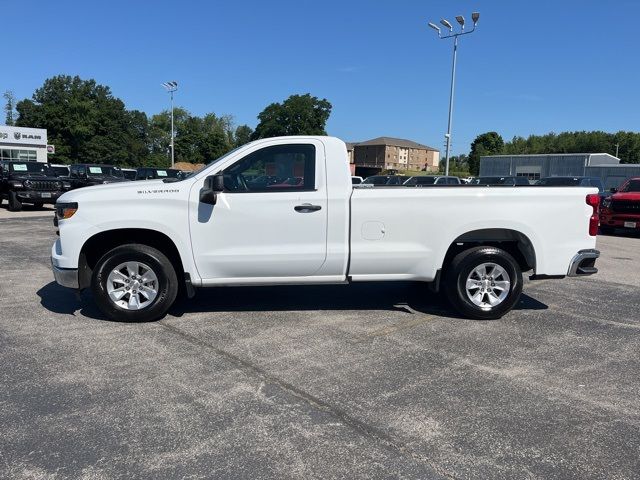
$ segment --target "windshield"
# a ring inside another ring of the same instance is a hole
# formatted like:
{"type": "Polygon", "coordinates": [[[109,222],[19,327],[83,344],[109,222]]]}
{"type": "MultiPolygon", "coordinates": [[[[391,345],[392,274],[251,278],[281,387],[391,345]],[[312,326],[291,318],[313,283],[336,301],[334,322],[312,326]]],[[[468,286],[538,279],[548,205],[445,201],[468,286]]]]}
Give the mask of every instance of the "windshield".
{"type": "Polygon", "coordinates": [[[60,166],[49,166],[48,169],[47,175],[52,176],[67,176],[69,175],[69,171],[68,167],[60,166]]]}
{"type": "Polygon", "coordinates": [[[473,180],[471,184],[484,185],[502,185],[506,183],[514,183],[510,177],[480,177],[473,180]]]}
{"type": "Polygon", "coordinates": [[[630,180],[623,188],[620,192],[640,192],[640,179],[633,179],[635,180],[630,180]]]}
{"type": "Polygon", "coordinates": [[[372,176],[367,178],[361,183],[365,184],[380,185],[386,185],[390,177],[386,176],[372,176]]]}
{"type": "Polygon", "coordinates": [[[179,178],[180,170],[174,169],[158,169],[156,171],[158,178],[179,178]]]}
{"type": "Polygon", "coordinates": [[[11,172],[22,173],[29,173],[46,174],[47,170],[47,166],[45,163],[33,162],[26,162],[22,163],[8,163],[11,172]]]}
{"type": "Polygon", "coordinates": [[[425,176],[421,177],[413,177],[406,181],[404,185],[431,185],[435,183],[437,177],[429,176],[425,176]]]}
{"type": "Polygon", "coordinates": [[[110,166],[87,166],[87,172],[89,176],[108,176],[120,178],[124,178],[122,172],[118,167],[110,166]]]}

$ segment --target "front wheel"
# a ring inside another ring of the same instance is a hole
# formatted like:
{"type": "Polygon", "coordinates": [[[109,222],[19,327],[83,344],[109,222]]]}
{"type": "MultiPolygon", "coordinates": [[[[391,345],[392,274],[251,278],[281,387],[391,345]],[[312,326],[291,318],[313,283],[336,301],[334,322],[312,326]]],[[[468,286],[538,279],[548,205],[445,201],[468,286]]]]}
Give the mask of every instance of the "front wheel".
{"type": "Polygon", "coordinates": [[[518,264],[510,254],[503,250],[495,247],[476,247],[464,251],[455,256],[445,273],[445,291],[448,298],[454,308],[467,317],[486,320],[500,318],[512,309],[519,299],[522,289],[522,273],[518,264]]]}
{"type": "Polygon", "coordinates": [[[142,244],[130,244],[117,247],[105,254],[98,262],[93,272],[91,284],[91,288],[97,304],[100,309],[109,319],[119,321],[140,322],[157,320],[163,316],[174,302],[178,291],[178,283],[175,269],[169,259],[157,249],[142,244]]]}

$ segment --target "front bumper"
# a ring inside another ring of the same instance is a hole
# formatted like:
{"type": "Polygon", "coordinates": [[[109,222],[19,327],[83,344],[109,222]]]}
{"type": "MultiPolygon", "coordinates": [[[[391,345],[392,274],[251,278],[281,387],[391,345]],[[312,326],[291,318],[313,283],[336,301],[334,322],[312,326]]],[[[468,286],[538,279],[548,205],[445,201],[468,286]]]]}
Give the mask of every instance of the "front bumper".
{"type": "Polygon", "coordinates": [[[54,204],[56,201],[64,192],[48,192],[25,190],[19,190],[21,191],[16,191],[16,195],[21,202],[38,202],[54,204]]]}
{"type": "Polygon", "coordinates": [[[78,269],[74,268],[61,268],[54,265],[53,258],[52,261],[52,268],[54,276],[55,281],[60,285],[68,288],[79,289],[78,269]]]}
{"type": "Polygon", "coordinates": [[[573,258],[570,264],[567,276],[572,277],[593,275],[598,272],[597,268],[595,266],[596,259],[600,256],[600,252],[595,249],[589,249],[585,250],[580,250],[573,258]]]}
{"type": "Polygon", "coordinates": [[[600,225],[604,227],[619,228],[636,229],[640,229],[640,216],[631,214],[617,213],[619,214],[600,214],[600,225]]]}

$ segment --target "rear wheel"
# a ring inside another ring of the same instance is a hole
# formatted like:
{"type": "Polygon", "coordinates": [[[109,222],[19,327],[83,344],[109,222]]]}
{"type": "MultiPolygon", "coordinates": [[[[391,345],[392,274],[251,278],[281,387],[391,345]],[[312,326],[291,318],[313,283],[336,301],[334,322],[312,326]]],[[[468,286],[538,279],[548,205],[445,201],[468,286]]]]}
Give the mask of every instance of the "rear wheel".
{"type": "Polygon", "coordinates": [[[445,273],[445,292],[452,305],[465,316],[477,319],[496,319],[501,317],[512,309],[519,299],[522,289],[522,273],[518,264],[509,253],[501,249],[493,247],[476,247],[462,252],[455,256],[445,273]]]}
{"type": "Polygon", "coordinates": [[[178,291],[177,275],[173,266],[167,257],[157,249],[139,244],[130,244],[118,247],[105,254],[98,262],[92,275],[91,288],[99,308],[110,320],[137,322],[157,320],[163,316],[174,302],[178,291]]]}
{"type": "Polygon", "coordinates": [[[20,211],[22,208],[22,204],[18,198],[17,193],[13,191],[10,191],[8,197],[8,209],[11,211],[20,211]]]}

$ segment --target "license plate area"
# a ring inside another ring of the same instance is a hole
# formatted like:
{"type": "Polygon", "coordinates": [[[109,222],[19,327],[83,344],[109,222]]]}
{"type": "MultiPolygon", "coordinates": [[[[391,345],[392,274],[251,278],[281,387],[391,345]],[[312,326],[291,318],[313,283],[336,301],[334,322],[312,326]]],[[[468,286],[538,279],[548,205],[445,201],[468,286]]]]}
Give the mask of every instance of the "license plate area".
{"type": "Polygon", "coordinates": [[[636,228],[637,224],[637,222],[633,222],[625,221],[624,223],[624,227],[627,228],[636,228]]]}
{"type": "Polygon", "coordinates": [[[45,192],[44,192],[40,194],[41,198],[50,198],[52,197],[51,193],[45,192]]]}

